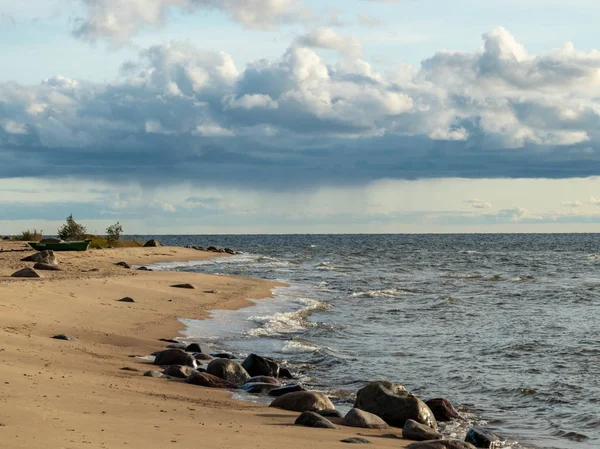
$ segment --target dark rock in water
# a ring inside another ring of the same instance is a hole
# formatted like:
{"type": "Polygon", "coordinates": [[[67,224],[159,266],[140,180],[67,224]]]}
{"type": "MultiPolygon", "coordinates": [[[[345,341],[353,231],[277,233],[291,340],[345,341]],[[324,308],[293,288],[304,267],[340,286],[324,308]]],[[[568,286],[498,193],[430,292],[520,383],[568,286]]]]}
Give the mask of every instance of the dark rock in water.
{"type": "Polygon", "coordinates": [[[197,288],[193,285],[188,283],[183,283],[185,284],[180,284],[172,285],[171,287],[175,288],[188,289],[195,289],[197,288]]]}
{"type": "Polygon", "coordinates": [[[206,249],[204,247],[200,246],[194,246],[192,247],[194,250],[205,251],[206,249]]]}
{"type": "Polygon", "coordinates": [[[431,440],[429,441],[415,442],[408,445],[405,449],[476,449],[473,445],[459,440],[431,440]]]}
{"type": "Polygon", "coordinates": [[[252,382],[254,383],[247,383],[243,384],[240,388],[245,391],[252,394],[266,394],[270,391],[279,387],[278,386],[268,383],[252,382]]]}
{"type": "Polygon", "coordinates": [[[356,408],[351,409],[343,419],[341,423],[342,425],[350,427],[364,428],[375,429],[388,429],[389,427],[387,423],[383,419],[376,415],[356,408]]]}
{"type": "Polygon", "coordinates": [[[201,353],[196,353],[195,352],[194,357],[196,360],[213,360],[213,357],[207,354],[201,353]]]}
{"type": "Polygon", "coordinates": [[[289,369],[280,367],[279,372],[279,377],[282,378],[293,379],[295,378],[289,370],[289,369]]]}
{"type": "Polygon", "coordinates": [[[203,372],[198,372],[186,378],[185,382],[190,384],[214,388],[237,389],[237,385],[220,378],[209,373],[203,372]]]}
{"type": "Polygon", "coordinates": [[[415,441],[419,441],[438,440],[443,438],[443,435],[426,425],[417,422],[409,418],[405,423],[402,430],[403,438],[415,441]]]}
{"type": "Polygon", "coordinates": [[[131,268],[130,265],[125,262],[122,261],[122,262],[115,263],[115,265],[120,266],[124,268],[129,269],[131,268]]]}
{"type": "Polygon", "coordinates": [[[233,250],[229,248],[225,248],[224,251],[224,252],[232,255],[236,255],[237,254],[236,251],[233,250]]]}
{"type": "Polygon", "coordinates": [[[11,277],[20,278],[41,278],[42,276],[33,269],[28,267],[20,270],[12,274],[11,277]]]}
{"type": "Polygon", "coordinates": [[[351,437],[353,438],[348,438],[341,440],[340,441],[344,443],[355,444],[369,444],[373,443],[371,441],[364,438],[358,437],[351,437]]]}
{"type": "Polygon", "coordinates": [[[138,271],[153,271],[153,270],[148,268],[144,266],[137,268],[138,271]]]}
{"type": "Polygon", "coordinates": [[[276,389],[269,391],[269,396],[278,397],[291,393],[305,391],[304,387],[300,385],[285,385],[287,386],[280,387],[276,389]]]}
{"type": "Polygon", "coordinates": [[[32,267],[37,270],[50,271],[62,271],[62,269],[55,265],[38,262],[32,267]]]}
{"type": "Polygon", "coordinates": [[[268,383],[277,386],[281,386],[281,384],[276,378],[267,376],[254,376],[247,381],[247,383],[268,383]]]}
{"type": "Polygon", "coordinates": [[[152,240],[148,240],[143,246],[144,247],[158,247],[163,246],[160,242],[154,239],[150,239],[152,240]]]}
{"type": "Polygon", "coordinates": [[[163,372],[166,375],[176,378],[186,378],[194,374],[197,371],[193,368],[188,366],[178,365],[173,365],[166,368],[163,372]]]}
{"type": "Polygon", "coordinates": [[[456,419],[464,419],[460,414],[448,400],[443,398],[436,398],[426,401],[425,403],[430,409],[433,412],[434,416],[438,422],[445,422],[450,421],[456,419]]]}
{"type": "Polygon", "coordinates": [[[242,365],[251,376],[262,376],[277,377],[279,373],[279,365],[275,362],[273,360],[262,357],[255,354],[250,354],[242,363],[242,365]]]}
{"type": "Polygon", "coordinates": [[[322,416],[314,412],[310,411],[305,411],[295,420],[295,425],[300,425],[308,427],[320,428],[333,429],[338,429],[338,427],[322,416]]]}
{"type": "Polygon", "coordinates": [[[156,371],[147,371],[142,375],[145,377],[162,378],[166,377],[163,373],[156,371]]]}
{"type": "Polygon", "coordinates": [[[188,345],[187,345],[185,349],[186,352],[199,353],[203,352],[199,344],[197,343],[192,343],[188,345]]]}
{"type": "Polygon", "coordinates": [[[322,416],[327,417],[331,417],[340,418],[342,417],[341,413],[337,410],[333,409],[323,409],[325,410],[320,410],[315,413],[317,413],[322,416]]]}
{"type": "Polygon", "coordinates": [[[125,297],[120,299],[119,298],[118,302],[135,303],[135,300],[133,298],[129,297],[125,297]]]}
{"type": "Polygon", "coordinates": [[[53,250],[44,250],[21,259],[21,261],[41,263],[45,264],[54,265],[58,265],[58,260],[53,250]]]}
{"type": "Polygon", "coordinates": [[[215,359],[208,364],[207,369],[208,373],[228,381],[237,385],[242,385],[247,382],[250,377],[242,365],[232,360],[226,359],[215,359]]]}
{"type": "Polygon", "coordinates": [[[210,355],[215,358],[230,359],[235,359],[237,358],[233,355],[228,353],[211,353],[210,355]]]}
{"type": "Polygon", "coordinates": [[[317,412],[315,411],[326,409],[335,409],[335,407],[328,397],[321,393],[304,391],[285,394],[275,399],[269,406],[286,410],[299,412],[310,411],[317,412]]]}
{"type": "Polygon", "coordinates": [[[187,345],[183,343],[177,342],[178,343],[173,343],[166,345],[166,348],[173,349],[179,349],[186,350],[184,349],[188,346],[187,345]]]}
{"type": "Polygon", "coordinates": [[[158,352],[154,361],[154,365],[180,365],[189,366],[195,368],[196,366],[196,361],[193,356],[180,349],[169,349],[158,352]]]}
{"type": "Polygon", "coordinates": [[[382,418],[387,424],[397,427],[403,427],[407,419],[412,419],[418,422],[429,426],[437,431],[437,423],[433,414],[423,401],[414,395],[406,391],[404,387],[400,385],[385,381],[379,381],[370,383],[358,391],[354,407],[374,414],[382,418]]]}
{"type": "Polygon", "coordinates": [[[66,334],[58,334],[51,337],[54,339],[68,341],[75,341],[76,339],[76,338],[70,335],[66,334]]]}
{"type": "Polygon", "coordinates": [[[497,442],[500,442],[500,439],[497,435],[490,431],[485,429],[476,427],[468,430],[466,435],[465,442],[472,444],[478,448],[483,448],[485,449],[494,448],[497,442]]]}
{"type": "Polygon", "coordinates": [[[220,251],[219,248],[218,248],[214,246],[210,246],[205,250],[208,251],[214,252],[218,252],[220,251]]]}
{"type": "Polygon", "coordinates": [[[176,340],[172,339],[166,339],[162,338],[158,340],[160,341],[170,343],[180,343],[176,340]]]}

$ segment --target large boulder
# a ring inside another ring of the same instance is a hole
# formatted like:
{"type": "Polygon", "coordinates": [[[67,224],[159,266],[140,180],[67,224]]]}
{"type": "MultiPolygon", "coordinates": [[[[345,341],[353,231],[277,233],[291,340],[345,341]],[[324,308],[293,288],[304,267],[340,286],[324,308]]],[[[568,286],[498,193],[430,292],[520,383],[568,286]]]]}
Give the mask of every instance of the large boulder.
{"type": "Polygon", "coordinates": [[[404,438],[409,440],[418,441],[438,440],[443,438],[442,434],[434,430],[430,427],[426,425],[417,422],[409,418],[405,423],[402,430],[402,434],[404,438]]]}
{"type": "Polygon", "coordinates": [[[42,276],[33,269],[28,267],[20,270],[12,274],[11,277],[20,278],[41,278],[42,276]]]}
{"type": "Polygon", "coordinates": [[[314,412],[310,411],[305,411],[295,420],[295,425],[300,425],[308,427],[319,428],[334,429],[339,428],[330,421],[324,417],[314,412]]]}
{"type": "Polygon", "coordinates": [[[185,351],[187,352],[198,353],[202,353],[202,351],[201,346],[197,343],[191,343],[185,347],[185,351]]]}
{"type": "Polygon", "coordinates": [[[321,393],[314,392],[300,391],[286,394],[275,399],[270,405],[270,407],[280,408],[285,410],[301,412],[308,411],[317,411],[327,409],[335,409],[335,407],[328,397],[321,393]]]}
{"type": "Polygon", "coordinates": [[[497,435],[490,431],[482,428],[475,427],[468,430],[466,436],[465,441],[472,444],[478,448],[482,448],[486,449],[495,447],[496,443],[500,441],[500,439],[497,435]]]}
{"type": "Polygon", "coordinates": [[[389,427],[387,423],[383,419],[376,415],[356,408],[351,409],[343,419],[341,423],[342,425],[350,427],[364,428],[375,429],[388,429],[389,427]]]}
{"type": "Polygon", "coordinates": [[[52,265],[58,265],[58,260],[53,250],[44,250],[21,259],[22,261],[31,262],[42,263],[52,265]]]}
{"type": "Polygon", "coordinates": [[[410,444],[405,449],[477,449],[473,445],[463,441],[457,440],[432,440],[428,441],[415,442],[410,444]]]}
{"type": "Polygon", "coordinates": [[[274,378],[275,377],[263,376],[256,376],[251,378],[250,378],[247,383],[268,383],[277,386],[281,386],[281,384],[278,379],[274,378]]]}
{"type": "Polygon", "coordinates": [[[248,381],[251,378],[242,365],[232,360],[226,359],[215,359],[210,362],[206,368],[208,373],[216,376],[237,385],[242,385],[248,381]]]}
{"type": "Polygon", "coordinates": [[[159,351],[156,355],[154,362],[155,365],[159,365],[163,366],[168,365],[180,365],[189,366],[193,368],[197,367],[195,358],[191,355],[180,349],[166,349],[168,350],[159,351]]]}
{"type": "Polygon", "coordinates": [[[269,396],[278,397],[291,393],[305,391],[304,387],[300,385],[296,384],[289,384],[291,385],[286,385],[275,389],[268,392],[269,396]]]}
{"type": "Polygon", "coordinates": [[[456,419],[464,419],[460,414],[448,400],[443,398],[435,398],[429,400],[425,402],[432,412],[433,412],[434,416],[438,422],[445,422],[450,421],[456,419]]]}
{"type": "Polygon", "coordinates": [[[264,383],[256,382],[254,383],[246,383],[240,387],[240,388],[249,393],[256,394],[266,394],[270,391],[279,387],[270,383],[264,383]]]}
{"type": "Polygon", "coordinates": [[[159,247],[163,245],[158,241],[154,239],[150,239],[152,240],[148,240],[143,246],[144,247],[159,247]]]}
{"type": "Polygon", "coordinates": [[[414,395],[406,391],[403,386],[387,381],[370,382],[358,392],[354,407],[374,414],[380,417],[391,426],[402,427],[408,419],[412,419],[417,422],[424,424],[437,431],[437,423],[433,414],[424,402],[414,395]]]}
{"type": "Polygon", "coordinates": [[[279,365],[275,362],[273,360],[262,357],[255,354],[251,354],[243,361],[242,365],[251,376],[261,376],[278,377],[279,373],[279,365]]]}
{"type": "Polygon", "coordinates": [[[168,367],[162,372],[166,375],[176,378],[186,378],[194,374],[196,371],[195,369],[189,366],[179,365],[172,365],[168,367]]]}
{"type": "Polygon", "coordinates": [[[204,372],[197,372],[186,378],[185,382],[190,384],[207,387],[214,388],[237,389],[237,385],[234,384],[211,374],[204,372]]]}

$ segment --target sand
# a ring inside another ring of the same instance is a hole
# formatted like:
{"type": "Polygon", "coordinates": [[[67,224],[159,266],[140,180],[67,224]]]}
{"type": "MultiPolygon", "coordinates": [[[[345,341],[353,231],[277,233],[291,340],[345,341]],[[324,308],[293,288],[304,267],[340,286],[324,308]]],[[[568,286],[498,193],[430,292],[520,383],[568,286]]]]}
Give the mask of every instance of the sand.
{"type": "MultiPolygon", "coordinates": [[[[34,251],[25,250],[22,243],[0,242],[0,448],[162,448],[322,448],[349,447],[341,439],[362,435],[374,442],[370,447],[405,447],[406,441],[381,437],[388,431],[347,428],[336,430],[312,429],[292,425],[298,414],[231,399],[231,392],[189,385],[179,382],[143,377],[143,372],[154,366],[131,355],[147,355],[167,345],[158,339],[178,337],[183,327],[178,318],[206,318],[213,309],[233,309],[253,305],[249,298],[268,300],[275,283],[247,278],[174,272],[145,272],[126,269],[113,265],[120,261],[140,265],[163,261],[203,260],[220,254],[173,247],[92,250],[82,253],[57,253],[63,272],[42,272],[43,279],[17,279],[9,277],[13,272],[32,264],[19,261],[34,251]],[[77,341],[63,341],[50,338],[57,333],[73,334],[77,341]],[[194,291],[171,287],[182,282],[198,286],[194,291]],[[136,303],[123,303],[116,300],[126,296],[133,298],[136,303]]],[[[391,433],[402,434],[397,428],[391,433]]]]}

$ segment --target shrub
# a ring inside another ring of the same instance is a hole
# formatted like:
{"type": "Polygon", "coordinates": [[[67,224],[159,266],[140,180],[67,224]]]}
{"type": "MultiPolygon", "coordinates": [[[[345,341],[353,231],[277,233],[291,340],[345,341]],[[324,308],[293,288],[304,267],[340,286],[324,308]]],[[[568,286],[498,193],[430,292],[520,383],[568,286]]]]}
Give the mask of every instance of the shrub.
{"type": "Polygon", "coordinates": [[[77,223],[73,218],[72,214],[67,217],[66,222],[58,231],[58,235],[60,239],[67,240],[73,240],[84,239],[86,232],[86,228],[82,225],[77,223]]]}
{"type": "Polygon", "coordinates": [[[119,222],[118,222],[106,228],[106,239],[109,245],[114,246],[118,243],[121,236],[123,232],[123,229],[119,222]]]}
{"type": "Polygon", "coordinates": [[[43,231],[39,231],[36,229],[32,229],[34,230],[28,230],[22,231],[21,235],[16,236],[13,240],[24,241],[28,241],[35,242],[40,241],[43,237],[43,231]]]}

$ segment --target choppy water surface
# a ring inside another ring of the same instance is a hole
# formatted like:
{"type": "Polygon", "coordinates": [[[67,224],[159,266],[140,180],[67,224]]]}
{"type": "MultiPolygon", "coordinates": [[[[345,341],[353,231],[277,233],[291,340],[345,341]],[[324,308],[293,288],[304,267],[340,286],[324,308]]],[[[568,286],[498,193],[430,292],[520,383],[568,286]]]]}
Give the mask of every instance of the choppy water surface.
{"type": "MultiPolygon", "coordinates": [[[[216,311],[212,320],[203,322],[187,321],[190,336],[211,341],[216,347],[243,354],[253,352],[287,360],[309,385],[338,397],[338,404],[351,404],[355,393],[365,380],[388,379],[399,382],[423,398],[446,397],[468,412],[475,422],[486,422],[489,427],[507,438],[508,446],[583,449],[600,448],[600,337],[597,324],[600,298],[600,234],[574,235],[344,235],[266,236],[160,236],[168,244],[228,246],[245,252],[241,255],[202,263],[164,264],[161,268],[238,275],[281,280],[292,285],[287,289],[276,289],[276,299],[258,301],[255,307],[234,312],[216,311]]],[[[465,430],[459,427],[445,430],[458,436],[465,430]]]]}

